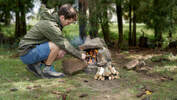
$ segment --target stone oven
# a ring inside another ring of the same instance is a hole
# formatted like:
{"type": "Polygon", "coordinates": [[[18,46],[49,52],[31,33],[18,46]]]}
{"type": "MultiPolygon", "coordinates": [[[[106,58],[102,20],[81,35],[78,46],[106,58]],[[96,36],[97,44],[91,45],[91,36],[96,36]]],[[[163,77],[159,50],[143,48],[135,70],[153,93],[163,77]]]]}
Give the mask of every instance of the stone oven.
{"type": "Polygon", "coordinates": [[[118,73],[119,75],[118,70],[117,72],[115,68],[112,64],[111,54],[108,49],[106,44],[103,39],[97,38],[92,39],[88,38],[85,41],[85,43],[79,46],[80,50],[81,50],[86,53],[86,61],[88,65],[86,69],[84,70],[88,73],[94,73],[95,75],[95,77],[94,78],[98,80],[107,80],[105,79],[111,80],[119,78],[118,73]]]}

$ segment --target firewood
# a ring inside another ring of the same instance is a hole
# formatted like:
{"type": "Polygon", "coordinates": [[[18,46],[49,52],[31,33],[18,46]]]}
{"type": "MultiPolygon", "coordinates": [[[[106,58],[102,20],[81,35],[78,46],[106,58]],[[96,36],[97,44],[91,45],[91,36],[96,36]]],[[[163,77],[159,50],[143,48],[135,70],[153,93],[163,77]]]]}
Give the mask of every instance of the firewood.
{"type": "Polygon", "coordinates": [[[95,75],[94,78],[96,80],[99,78],[95,75]]]}
{"type": "Polygon", "coordinates": [[[112,66],[109,66],[108,69],[109,69],[112,74],[113,72],[112,66]]]}
{"type": "Polygon", "coordinates": [[[101,80],[102,78],[102,76],[98,76],[100,77],[97,79],[101,80]]]}
{"type": "Polygon", "coordinates": [[[116,74],[117,72],[114,66],[113,68],[112,66],[113,74],[116,74]]]}
{"type": "Polygon", "coordinates": [[[110,75],[108,79],[111,80],[112,79],[110,75]]]}
{"type": "Polygon", "coordinates": [[[120,73],[117,71],[116,74],[117,75],[120,73]]]}
{"type": "Polygon", "coordinates": [[[114,76],[112,75],[111,74],[111,79],[114,80],[114,76]]]}
{"type": "Polygon", "coordinates": [[[105,80],[105,77],[102,77],[101,79],[102,81],[105,80]]]}
{"type": "Polygon", "coordinates": [[[113,77],[116,79],[118,79],[120,77],[117,75],[113,77]]]}

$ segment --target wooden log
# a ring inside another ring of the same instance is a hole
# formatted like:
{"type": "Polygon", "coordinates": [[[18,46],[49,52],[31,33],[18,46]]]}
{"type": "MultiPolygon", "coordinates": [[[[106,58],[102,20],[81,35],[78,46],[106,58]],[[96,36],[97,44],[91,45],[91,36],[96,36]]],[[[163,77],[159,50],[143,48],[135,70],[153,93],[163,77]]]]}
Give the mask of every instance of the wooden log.
{"type": "Polygon", "coordinates": [[[98,78],[98,76],[95,75],[94,78],[96,81],[98,78]]]}
{"type": "Polygon", "coordinates": [[[64,59],[62,63],[64,73],[67,74],[71,75],[85,69],[87,66],[87,64],[80,60],[75,58],[67,58],[69,59],[64,59]]]}
{"type": "Polygon", "coordinates": [[[108,79],[111,80],[112,79],[110,75],[108,79]]]}
{"type": "Polygon", "coordinates": [[[113,77],[115,77],[115,79],[121,78],[117,75],[113,77]]]}
{"type": "Polygon", "coordinates": [[[120,73],[117,71],[116,74],[117,75],[120,73]]]}
{"type": "Polygon", "coordinates": [[[102,81],[105,80],[105,77],[102,77],[101,79],[102,81]]]}

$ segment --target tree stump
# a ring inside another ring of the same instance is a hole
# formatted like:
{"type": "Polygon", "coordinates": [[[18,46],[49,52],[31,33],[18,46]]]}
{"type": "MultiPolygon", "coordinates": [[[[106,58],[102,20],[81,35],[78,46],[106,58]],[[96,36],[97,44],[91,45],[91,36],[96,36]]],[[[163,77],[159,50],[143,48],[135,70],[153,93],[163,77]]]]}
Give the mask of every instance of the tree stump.
{"type": "Polygon", "coordinates": [[[87,66],[87,64],[86,64],[82,61],[76,58],[67,58],[69,59],[64,59],[62,63],[64,73],[67,74],[71,75],[80,71],[84,70],[87,66]]]}

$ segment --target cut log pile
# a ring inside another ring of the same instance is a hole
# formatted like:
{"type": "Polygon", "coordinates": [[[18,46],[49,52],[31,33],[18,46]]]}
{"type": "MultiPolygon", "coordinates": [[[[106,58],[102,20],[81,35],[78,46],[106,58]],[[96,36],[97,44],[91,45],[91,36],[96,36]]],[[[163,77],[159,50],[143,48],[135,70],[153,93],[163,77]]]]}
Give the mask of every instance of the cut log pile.
{"type": "Polygon", "coordinates": [[[94,79],[99,80],[112,80],[120,78],[119,77],[119,73],[120,72],[116,71],[115,67],[110,66],[108,67],[103,68],[105,67],[98,67],[98,69],[96,75],[95,74],[94,79]]]}

